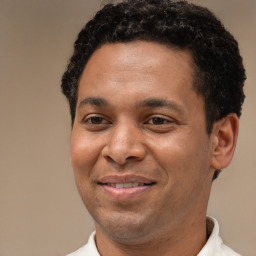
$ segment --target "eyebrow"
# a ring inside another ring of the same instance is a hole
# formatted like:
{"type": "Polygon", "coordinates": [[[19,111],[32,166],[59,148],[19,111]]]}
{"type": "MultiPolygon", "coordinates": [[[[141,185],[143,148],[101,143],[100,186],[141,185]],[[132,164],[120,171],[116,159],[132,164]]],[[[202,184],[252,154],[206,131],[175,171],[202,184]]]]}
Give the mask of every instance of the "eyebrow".
{"type": "MultiPolygon", "coordinates": [[[[149,98],[142,101],[137,104],[136,105],[137,108],[158,108],[158,107],[162,108],[166,107],[174,110],[180,113],[184,113],[184,109],[179,105],[173,101],[164,99],[162,98],[149,98]]],[[[79,106],[79,108],[85,105],[90,105],[99,107],[104,106],[110,106],[109,102],[103,98],[99,97],[87,97],[80,101],[79,106]]]]}
{"type": "Polygon", "coordinates": [[[109,104],[104,98],[98,97],[87,97],[80,101],[79,106],[80,107],[84,105],[102,106],[108,106],[109,104]]]}
{"type": "Polygon", "coordinates": [[[166,107],[172,109],[173,109],[178,112],[183,113],[184,113],[184,109],[178,104],[173,101],[160,98],[149,98],[144,100],[137,106],[142,107],[149,107],[153,108],[162,107],[166,107]]]}

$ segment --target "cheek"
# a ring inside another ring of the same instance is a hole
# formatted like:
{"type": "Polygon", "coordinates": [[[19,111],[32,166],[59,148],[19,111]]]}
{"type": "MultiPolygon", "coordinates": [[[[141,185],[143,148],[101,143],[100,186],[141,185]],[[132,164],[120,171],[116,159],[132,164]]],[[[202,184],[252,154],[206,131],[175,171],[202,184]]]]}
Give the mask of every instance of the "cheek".
{"type": "Polygon", "coordinates": [[[182,139],[178,136],[174,140],[174,138],[168,140],[166,139],[161,142],[161,151],[156,150],[154,154],[155,158],[160,164],[167,177],[167,181],[164,187],[163,195],[165,195],[164,202],[164,206],[168,211],[168,207],[171,207],[174,213],[183,210],[185,211],[195,205],[205,190],[205,186],[209,179],[208,177],[209,173],[209,155],[207,151],[207,143],[202,141],[182,139]],[[190,143],[185,142],[190,140],[190,143]]]}
{"type": "Polygon", "coordinates": [[[96,162],[99,155],[99,151],[98,146],[96,143],[91,140],[90,136],[86,136],[85,134],[76,132],[77,131],[73,131],[72,133],[71,140],[71,162],[74,172],[75,176],[90,176],[90,173],[95,162],[96,162]]]}
{"type": "Polygon", "coordinates": [[[178,171],[177,168],[181,168],[185,165],[187,160],[188,160],[189,154],[190,148],[189,150],[190,145],[184,145],[184,142],[178,137],[180,136],[169,136],[160,138],[152,142],[150,146],[152,153],[156,159],[156,161],[160,163],[164,170],[172,170],[176,172],[178,171]]]}
{"type": "Polygon", "coordinates": [[[79,193],[85,205],[90,205],[91,199],[87,196],[92,194],[88,192],[93,190],[93,185],[92,178],[93,168],[98,156],[97,152],[96,144],[91,142],[90,138],[83,133],[79,133],[74,130],[71,137],[71,153],[70,151],[71,157],[71,162],[74,174],[76,185],[79,193]]]}
{"type": "Polygon", "coordinates": [[[157,141],[152,146],[151,144],[152,152],[156,160],[161,166],[165,171],[168,177],[169,182],[173,183],[180,182],[186,183],[187,180],[190,184],[192,181],[197,179],[201,172],[206,171],[207,165],[209,161],[209,146],[206,140],[202,140],[200,135],[197,139],[195,135],[191,136],[177,133],[177,134],[162,138],[160,141],[159,137],[157,141]],[[157,147],[157,145],[161,145],[161,147],[157,147]]]}

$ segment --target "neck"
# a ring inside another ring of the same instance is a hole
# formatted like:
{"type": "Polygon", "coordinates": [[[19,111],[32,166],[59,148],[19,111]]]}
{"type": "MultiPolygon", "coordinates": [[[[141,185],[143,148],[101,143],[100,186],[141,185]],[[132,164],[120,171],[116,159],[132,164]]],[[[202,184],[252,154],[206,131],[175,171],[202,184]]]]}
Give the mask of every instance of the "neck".
{"type": "Polygon", "coordinates": [[[200,251],[205,244],[207,240],[206,225],[206,218],[198,217],[197,220],[184,221],[184,220],[165,232],[161,234],[154,234],[153,237],[151,233],[146,237],[139,239],[134,243],[116,241],[110,238],[101,230],[99,226],[96,225],[96,240],[97,246],[101,256],[135,256],[137,255],[142,256],[146,255],[149,256],[158,255],[165,256],[169,255],[182,256],[196,256],[200,251]]]}

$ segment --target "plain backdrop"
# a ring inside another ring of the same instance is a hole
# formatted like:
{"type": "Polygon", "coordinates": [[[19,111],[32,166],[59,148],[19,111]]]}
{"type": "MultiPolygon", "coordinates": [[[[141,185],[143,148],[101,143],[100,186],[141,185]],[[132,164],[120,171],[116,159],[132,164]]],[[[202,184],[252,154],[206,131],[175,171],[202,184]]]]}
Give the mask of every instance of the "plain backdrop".
{"type": "MultiPolygon", "coordinates": [[[[75,186],[69,159],[70,118],[68,106],[60,91],[60,80],[72,51],[74,41],[79,31],[101,5],[101,1],[86,0],[0,0],[0,7],[0,256],[60,256],[72,251],[84,244],[93,228],[93,223],[81,201],[75,186]]],[[[238,39],[248,77],[245,88],[246,98],[240,124],[240,135],[236,152],[232,163],[214,183],[210,200],[208,214],[217,218],[220,223],[222,237],[227,244],[245,256],[256,256],[256,185],[256,137],[255,133],[256,121],[256,32],[256,0],[199,0],[194,2],[207,6],[219,16],[226,26],[238,39]]]]}

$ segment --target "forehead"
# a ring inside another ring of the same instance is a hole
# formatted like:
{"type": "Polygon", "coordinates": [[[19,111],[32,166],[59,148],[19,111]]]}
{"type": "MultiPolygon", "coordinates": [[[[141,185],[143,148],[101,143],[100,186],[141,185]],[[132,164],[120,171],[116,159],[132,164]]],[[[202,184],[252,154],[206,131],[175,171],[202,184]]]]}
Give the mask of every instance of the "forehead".
{"type": "Polygon", "coordinates": [[[157,97],[166,98],[165,96],[177,95],[186,97],[191,91],[195,92],[193,88],[194,74],[194,66],[191,54],[188,50],[177,50],[155,42],[135,41],[134,42],[124,43],[105,44],[95,51],[87,62],[79,83],[78,97],[78,101],[85,97],[96,96],[101,96],[104,94],[112,99],[120,97],[124,94],[134,96],[134,101],[136,101],[136,95],[148,97],[157,97]]]}

